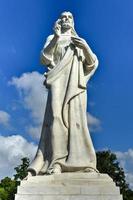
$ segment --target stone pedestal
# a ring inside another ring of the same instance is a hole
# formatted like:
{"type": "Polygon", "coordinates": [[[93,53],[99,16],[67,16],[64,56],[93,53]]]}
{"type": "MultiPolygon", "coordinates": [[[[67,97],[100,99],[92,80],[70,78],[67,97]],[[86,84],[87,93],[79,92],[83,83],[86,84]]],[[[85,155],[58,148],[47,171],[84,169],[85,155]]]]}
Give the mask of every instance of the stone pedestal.
{"type": "Polygon", "coordinates": [[[88,173],[61,173],[63,174],[58,174],[41,176],[37,176],[29,178],[27,181],[21,181],[21,185],[18,188],[17,195],[16,193],[15,200],[122,200],[122,196],[120,195],[119,188],[115,186],[115,184],[111,178],[106,174],[88,173]]]}

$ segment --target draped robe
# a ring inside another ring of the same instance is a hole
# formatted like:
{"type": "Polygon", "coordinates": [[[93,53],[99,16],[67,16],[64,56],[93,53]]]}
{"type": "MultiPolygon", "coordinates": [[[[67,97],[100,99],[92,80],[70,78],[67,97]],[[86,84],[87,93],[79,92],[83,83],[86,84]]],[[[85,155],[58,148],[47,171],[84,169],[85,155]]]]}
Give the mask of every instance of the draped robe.
{"type": "MultiPolygon", "coordinates": [[[[28,170],[32,172],[34,175],[43,173],[44,174],[49,170],[53,169],[56,163],[61,166],[62,172],[68,172],[85,171],[85,169],[92,169],[96,170],[96,157],[95,152],[90,135],[88,128],[86,115],[87,95],[87,90],[86,86],[87,82],[94,73],[98,65],[98,61],[96,56],[92,53],[90,55],[90,59],[93,55],[93,62],[90,64],[87,63],[84,55],[83,50],[76,47],[68,40],[61,40],[57,43],[50,61],[47,57],[42,50],[41,60],[43,64],[48,66],[50,70],[46,74],[46,79],[45,84],[48,89],[48,95],[41,136],[36,155],[28,170]]],[[[50,36],[44,48],[50,43],[52,36],[50,36]]]]}

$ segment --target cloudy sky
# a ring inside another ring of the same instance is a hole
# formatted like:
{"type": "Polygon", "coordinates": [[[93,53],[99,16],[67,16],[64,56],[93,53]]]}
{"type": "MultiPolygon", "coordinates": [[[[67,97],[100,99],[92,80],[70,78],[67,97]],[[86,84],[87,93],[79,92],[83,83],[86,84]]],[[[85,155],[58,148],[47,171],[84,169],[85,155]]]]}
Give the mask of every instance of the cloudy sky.
{"type": "Polygon", "coordinates": [[[67,10],[73,13],[75,20],[75,27],[78,34],[86,40],[99,59],[99,67],[95,75],[88,84],[88,97],[87,116],[91,134],[94,144],[96,150],[110,149],[112,151],[117,153],[118,158],[126,173],[128,182],[133,189],[133,108],[132,104],[133,100],[133,80],[132,76],[133,72],[133,36],[133,11],[133,0],[99,0],[81,0],[75,1],[47,0],[22,0],[0,0],[0,178],[7,176],[12,176],[14,172],[13,168],[20,163],[20,158],[27,156],[32,159],[36,151],[41,129],[47,96],[47,91],[43,86],[43,75],[45,68],[41,66],[39,61],[40,53],[47,36],[53,32],[52,28],[56,19],[58,18],[61,12],[67,10]]]}

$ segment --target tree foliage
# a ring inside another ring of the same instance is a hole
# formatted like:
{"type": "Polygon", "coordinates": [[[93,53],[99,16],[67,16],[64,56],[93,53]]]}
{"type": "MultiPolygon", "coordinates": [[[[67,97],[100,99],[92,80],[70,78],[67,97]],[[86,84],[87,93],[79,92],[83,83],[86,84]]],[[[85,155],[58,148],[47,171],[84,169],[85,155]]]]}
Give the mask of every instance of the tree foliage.
{"type": "Polygon", "coordinates": [[[21,159],[22,162],[23,163],[14,168],[16,172],[16,174],[14,176],[14,180],[19,181],[19,180],[23,180],[27,175],[27,169],[29,165],[30,161],[29,158],[26,157],[21,159]]]}
{"type": "Polygon", "coordinates": [[[120,187],[120,191],[123,196],[123,200],[133,200],[133,192],[130,188],[129,190],[129,186],[126,182],[126,179],[123,168],[121,167],[120,167],[119,163],[115,154],[110,151],[98,151],[97,154],[97,169],[98,169],[100,173],[107,173],[113,180],[116,184],[116,185],[120,187]]]}
{"type": "Polygon", "coordinates": [[[7,177],[5,177],[5,178],[1,180],[0,185],[0,200],[14,200],[15,195],[17,191],[17,187],[20,183],[20,179],[21,181],[27,174],[27,169],[29,165],[29,158],[25,158],[27,157],[21,159],[22,163],[16,167],[14,168],[16,172],[15,176],[14,174],[14,179],[12,180],[11,178],[7,177]]]}
{"type": "Polygon", "coordinates": [[[15,180],[11,180],[11,178],[7,177],[5,177],[2,181],[1,179],[0,188],[0,200],[14,200],[14,194],[16,193],[17,187],[17,182],[15,180]]]}

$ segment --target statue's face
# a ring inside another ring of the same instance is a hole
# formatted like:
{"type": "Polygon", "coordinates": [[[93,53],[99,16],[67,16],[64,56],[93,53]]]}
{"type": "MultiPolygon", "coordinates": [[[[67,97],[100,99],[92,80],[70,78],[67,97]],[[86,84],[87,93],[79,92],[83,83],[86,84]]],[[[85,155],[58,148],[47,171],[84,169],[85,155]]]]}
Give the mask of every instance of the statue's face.
{"type": "Polygon", "coordinates": [[[73,17],[71,13],[69,12],[64,12],[63,14],[62,12],[61,19],[61,27],[65,29],[69,29],[73,27],[73,17]]]}

